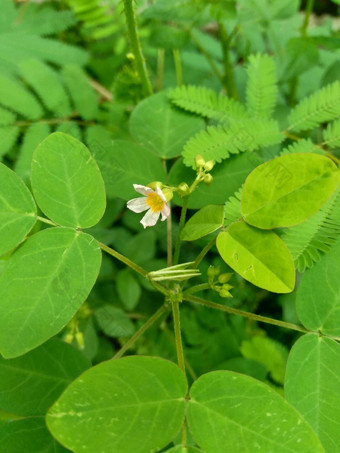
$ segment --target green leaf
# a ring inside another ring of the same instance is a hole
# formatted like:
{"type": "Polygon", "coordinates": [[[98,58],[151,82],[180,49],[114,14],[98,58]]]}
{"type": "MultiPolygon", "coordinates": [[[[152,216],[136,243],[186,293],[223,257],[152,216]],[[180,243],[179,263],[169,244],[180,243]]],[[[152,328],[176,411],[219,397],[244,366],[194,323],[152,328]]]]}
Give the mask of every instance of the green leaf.
{"type": "Polygon", "coordinates": [[[75,108],[83,119],[88,120],[96,119],[98,115],[98,106],[96,93],[90,84],[89,79],[81,67],[75,64],[68,64],[62,69],[62,74],[70,95],[73,101],[75,108]]]}
{"type": "Polygon", "coordinates": [[[330,197],[335,190],[340,180],[340,173],[335,164],[329,159],[320,155],[309,153],[300,153],[281,156],[265,163],[256,168],[247,178],[242,191],[242,198],[241,207],[244,220],[248,223],[259,228],[268,229],[293,226],[302,222],[319,210],[330,197]]]}
{"type": "Polygon", "coordinates": [[[340,82],[337,81],[322,88],[308,97],[303,99],[291,112],[288,118],[289,124],[289,130],[297,132],[312,129],[324,122],[333,120],[338,118],[340,114],[340,82]]]}
{"type": "Polygon", "coordinates": [[[52,339],[46,343],[21,357],[10,359],[4,359],[0,356],[0,407],[5,410],[21,416],[44,415],[49,407],[53,404],[65,388],[77,377],[90,366],[90,362],[86,359],[82,353],[71,346],[57,339],[52,339]]]}
{"type": "Polygon", "coordinates": [[[127,315],[123,310],[118,308],[107,304],[100,307],[95,312],[96,319],[102,331],[107,335],[114,338],[123,337],[130,337],[134,332],[134,325],[127,315]]]}
{"type": "Polygon", "coordinates": [[[127,310],[133,310],[137,305],[141,295],[141,288],[137,280],[132,273],[130,269],[127,268],[118,272],[116,279],[116,288],[120,299],[122,303],[127,310]]]}
{"type": "Polygon", "coordinates": [[[195,169],[195,157],[200,153],[206,161],[213,159],[218,163],[234,154],[247,151],[254,151],[258,149],[280,143],[283,138],[283,134],[279,131],[277,122],[273,120],[251,118],[238,121],[228,126],[208,126],[207,130],[204,130],[198,133],[185,144],[183,151],[184,164],[195,169]]]}
{"type": "Polygon", "coordinates": [[[0,276],[0,351],[6,359],[16,357],[38,346],[57,333],[69,322],[86,298],[95,282],[98,275],[101,263],[101,252],[97,243],[92,236],[67,228],[50,228],[41,231],[31,237],[12,255],[0,276]]]}
{"type": "Polygon", "coordinates": [[[285,293],[290,292],[294,289],[295,279],[295,270],[293,261],[289,251],[283,241],[273,231],[265,231],[254,228],[241,221],[230,225],[225,232],[219,233],[216,244],[218,251],[223,259],[227,264],[244,278],[259,287],[278,293],[285,293]]]}
{"type": "Polygon", "coordinates": [[[274,108],[277,96],[277,80],[274,59],[268,55],[264,54],[258,54],[249,56],[249,63],[247,71],[248,75],[247,92],[247,104],[249,113],[252,117],[263,118],[270,118],[274,108]]]}
{"type": "Polygon", "coordinates": [[[3,127],[0,127],[0,157],[7,154],[12,148],[15,144],[17,139],[20,132],[20,130],[18,126],[7,126],[3,127]]]}
{"type": "Polygon", "coordinates": [[[337,242],[325,256],[312,268],[306,271],[297,290],[296,303],[297,313],[300,320],[304,326],[313,331],[319,331],[327,335],[340,336],[340,281],[339,277],[340,267],[339,257],[340,251],[340,241],[337,242]]]}
{"type": "Polygon", "coordinates": [[[32,196],[28,189],[20,178],[11,170],[0,162],[0,255],[7,253],[23,241],[36,222],[36,206],[32,196]]]}
{"type": "Polygon", "coordinates": [[[253,378],[228,371],[215,371],[198,377],[191,389],[188,411],[188,420],[189,428],[197,444],[208,453],[239,453],[261,451],[259,452],[302,453],[323,453],[324,451],[314,432],[298,412],[270,387],[253,378]]]}
{"type": "Polygon", "coordinates": [[[146,185],[153,181],[166,181],[166,174],[160,158],[154,155],[146,149],[141,147],[135,143],[121,140],[109,141],[101,141],[94,137],[88,136],[88,145],[96,160],[103,176],[108,197],[112,198],[117,196],[125,200],[137,197],[138,195],[133,188],[133,184],[139,184],[146,185]]]}
{"type": "Polygon", "coordinates": [[[166,92],[161,92],[145,99],[135,108],[130,118],[129,124],[131,133],[135,140],[158,156],[165,159],[172,158],[180,155],[184,145],[189,138],[204,128],[204,121],[201,119],[188,114],[173,107],[167,97],[166,92]]]}
{"type": "Polygon", "coordinates": [[[323,137],[325,141],[325,145],[326,144],[331,148],[335,148],[340,147],[340,119],[329,124],[328,125],[327,130],[326,128],[323,132],[323,137]]]}
{"type": "Polygon", "coordinates": [[[88,453],[98,452],[107,453],[118,452],[122,453],[159,451],[173,439],[183,423],[186,390],[187,386],[185,377],[176,365],[163,359],[151,357],[133,356],[104,362],[87,371],[79,378],[74,381],[47,413],[47,426],[55,437],[73,451],[88,453]]]}
{"type": "Polygon", "coordinates": [[[198,239],[211,233],[215,231],[223,226],[224,210],[224,206],[207,205],[192,216],[185,225],[182,231],[181,239],[185,241],[192,241],[198,239]]]}
{"type": "Polygon", "coordinates": [[[98,223],[105,211],[106,201],[104,183],[97,165],[87,148],[81,142],[66,134],[58,132],[50,135],[41,143],[35,151],[33,157],[31,176],[33,192],[37,202],[42,211],[57,224],[79,228],[88,228],[98,223]]]}
{"type": "Polygon", "coordinates": [[[63,447],[51,436],[46,427],[44,419],[41,417],[33,417],[24,419],[11,421],[0,426],[0,444],[4,452],[9,453],[65,453],[69,451],[63,447]]]}
{"type": "Polygon", "coordinates": [[[298,339],[291,350],[288,360],[286,373],[285,394],[286,400],[297,409],[314,430],[323,444],[326,453],[340,453],[340,432],[339,428],[340,410],[340,345],[331,339],[311,334],[307,334],[298,339]]]}
{"type": "Polygon", "coordinates": [[[185,446],[179,445],[167,450],[166,449],[166,453],[205,453],[204,451],[195,447],[189,446],[185,446]]]}

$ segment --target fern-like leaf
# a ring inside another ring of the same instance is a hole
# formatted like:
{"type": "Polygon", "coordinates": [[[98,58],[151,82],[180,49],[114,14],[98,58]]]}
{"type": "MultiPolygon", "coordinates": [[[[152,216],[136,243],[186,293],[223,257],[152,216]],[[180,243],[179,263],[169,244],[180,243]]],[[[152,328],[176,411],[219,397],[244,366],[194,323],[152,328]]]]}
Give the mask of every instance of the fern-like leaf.
{"type": "Polygon", "coordinates": [[[289,145],[281,151],[280,156],[293,153],[308,153],[312,152],[318,154],[325,155],[325,151],[323,150],[314,143],[309,139],[301,139],[289,145]]]}
{"type": "Polygon", "coordinates": [[[239,190],[235,192],[233,196],[229,197],[228,201],[225,203],[224,216],[224,225],[227,226],[234,222],[235,222],[242,218],[241,207],[241,197],[243,185],[239,190]]]}
{"type": "Polygon", "coordinates": [[[275,65],[273,58],[267,55],[256,54],[249,57],[247,90],[246,90],[248,110],[252,117],[261,118],[270,118],[275,106],[277,95],[277,81],[275,65]]]}
{"type": "Polygon", "coordinates": [[[279,131],[277,122],[273,120],[255,119],[248,119],[233,123],[230,127],[222,126],[212,126],[201,132],[196,135],[187,142],[182,153],[185,165],[195,167],[195,157],[200,153],[205,160],[214,160],[218,162],[229,157],[231,154],[235,154],[246,151],[253,151],[260,148],[280,143],[283,139],[283,135],[279,131]]]}
{"type": "Polygon", "coordinates": [[[43,115],[43,111],[39,103],[35,97],[22,85],[19,82],[4,76],[0,74],[0,104],[20,114],[29,119],[35,120],[41,118],[43,115]]]}
{"type": "Polygon", "coordinates": [[[335,148],[340,147],[340,119],[338,120],[333,122],[329,124],[327,128],[323,133],[323,137],[325,141],[324,143],[328,145],[331,148],[335,148]]]}
{"type": "Polygon", "coordinates": [[[221,121],[225,121],[230,118],[237,119],[242,119],[247,117],[246,110],[242,104],[228,97],[220,95],[218,96],[214,91],[204,87],[202,87],[187,85],[189,86],[181,86],[171,91],[169,95],[173,103],[184,110],[197,114],[207,118],[214,119],[221,121]]]}
{"type": "Polygon", "coordinates": [[[16,115],[11,112],[8,110],[1,107],[0,108],[0,126],[6,126],[14,124],[14,123],[16,119],[16,115]]]}
{"type": "Polygon", "coordinates": [[[69,99],[63,86],[56,72],[51,68],[42,62],[37,60],[24,60],[19,66],[22,76],[31,86],[38,95],[48,110],[55,113],[55,116],[61,117],[71,114],[71,109],[69,99]]]}
{"type": "Polygon", "coordinates": [[[332,196],[318,212],[302,223],[286,230],[282,236],[283,239],[291,253],[297,269],[301,272],[310,267],[320,259],[320,253],[327,252],[340,236],[340,185],[332,196]]]}
{"type": "Polygon", "coordinates": [[[328,85],[301,101],[291,112],[288,119],[289,123],[289,129],[298,132],[312,129],[318,127],[321,123],[339,118],[340,114],[340,82],[338,81],[328,85]]]}
{"type": "Polygon", "coordinates": [[[74,103],[76,109],[84,120],[92,120],[96,118],[98,114],[98,108],[97,97],[95,92],[90,84],[85,72],[77,65],[68,65],[63,68],[62,74],[70,95],[74,103]]]}
{"type": "Polygon", "coordinates": [[[14,2],[11,0],[1,0],[1,4],[0,25],[0,33],[6,32],[11,30],[12,27],[16,20],[17,14],[17,13],[14,2]]]}
{"type": "Polygon", "coordinates": [[[0,127],[0,157],[4,155],[10,151],[10,150],[15,143],[20,131],[19,126],[15,126],[11,125],[13,126],[0,127]]]}

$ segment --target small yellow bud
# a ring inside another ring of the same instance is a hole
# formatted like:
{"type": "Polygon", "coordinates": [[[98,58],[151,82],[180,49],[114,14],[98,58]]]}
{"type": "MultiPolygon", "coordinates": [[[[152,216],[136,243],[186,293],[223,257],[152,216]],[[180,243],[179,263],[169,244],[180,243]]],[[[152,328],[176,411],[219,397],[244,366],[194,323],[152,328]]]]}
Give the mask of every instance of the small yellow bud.
{"type": "Polygon", "coordinates": [[[219,292],[220,297],[225,298],[231,298],[232,296],[228,290],[224,288],[222,288],[219,292]]]}
{"type": "Polygon", "coordinates": [[[162,191],[165,197],[167,202],[169,202],[173,197],[173,191],[171,189],[167,188],[163,189],[162,190],[162,191]]]}
{"type": "Polygon", "coordinates": [[[126,58],[131,61],[135,60],[135,55],[131,52],[130,52],[126,54],[126,58]]]}
{"type": "Polygon", "coordinates": [[[184,182],[181,182],[177,187],[177,192],[181,197],[186,196],[190,194],[190,190],[188,184],[184,182]]]}
{"type": "Polygon", "coordinates": [[[69,333],[64,337],[64,341],[67,343],[71,344],[74,338],[74,335],[71,333],[69,333]]]}
{"type": "Polygon", "coordinates": [[[206,163],[202,155],[201,156],[200,154],[196,156],[195,159],[196,168],[199,168],[204,167],[204,166],[206,163]]]}
{"type": "Polygon", "coordinates": [[[77,332],[75,335],[75,339],[80,349],[84,349],[85,346],[84,341],[84,336],[82,332],[77,332]]]}
{"type": "Polygon", "coordinates": [[[218,278],[219,283],[227,283],[230,279],[232,275],[232,273],[222,273],[224,274],[220,274],[218,278]]]}
{"type": "Polygon", "coordinates": [[[205,175],[203,181],[206,185],[208,185],[212,182],[213,178],[211,174],[209,173],[205,175]]]}
{"type": "Polygon", "coordinates": [[[215,164],[214,160],[209,160],[204,166],[204,170],[208,172],[212,170],[215,164]]]}
{"type": "Polygon", "coordinates": [[[152,189],[153,190],[155,190],[158,186],[161,190],[163,186],[163,183],[159,181],[155,181],[150,183],[146,186],[152,189]]]}
{"type": "Polygon", "coordinates": [[[220,268],[218,265],[217,267],[210,265],[207,271],[207,273],[208,277],[212,277],[212,278],[216,276],[220,273],[220,268]]]}

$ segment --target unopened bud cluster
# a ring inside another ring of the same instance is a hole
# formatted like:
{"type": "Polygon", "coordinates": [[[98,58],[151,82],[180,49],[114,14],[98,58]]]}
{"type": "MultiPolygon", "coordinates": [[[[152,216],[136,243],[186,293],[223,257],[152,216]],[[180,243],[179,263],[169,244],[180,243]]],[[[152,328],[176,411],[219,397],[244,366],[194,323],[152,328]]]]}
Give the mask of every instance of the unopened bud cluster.
{"type": "Polygon", "coordinates": [[[210,266],[207,271],[209,286],[215,291],[219,293],[220,297],[225,298],[231,298],[232,296],[229,290],[234,287],[228,283],[233,273],[224,273],[220,274],[220,270],[219,266],[210,266]]]}
{"type": "Polygon", "coordinates": [[[213,178],[211,174],[209,173],[213,168],[215,164],[214,160],[205,161],[205,160],[202,155],[197,155],[195,159],[195,162],[197,174],[197,178],[198,178],[206,184],[208,185],[212,182],[213,178]]]}

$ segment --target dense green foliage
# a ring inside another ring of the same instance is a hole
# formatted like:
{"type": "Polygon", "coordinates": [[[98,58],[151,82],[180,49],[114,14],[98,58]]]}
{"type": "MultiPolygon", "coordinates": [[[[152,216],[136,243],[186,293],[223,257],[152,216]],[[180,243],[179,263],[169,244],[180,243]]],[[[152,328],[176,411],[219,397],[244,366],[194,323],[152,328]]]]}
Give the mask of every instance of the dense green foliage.
{"type": "MultiPolygon", "coordinates": [[[[340,453],[340,187],[340,98],[339,33],[332,15],[316,23],[311,0],[300,6],[299,0],[106,0],[25,1],[1,0],[0,36],[0,450],[9,453],[69,452],[80,453],[226,453],[263,452],[340,453]]],[[[338,0],[333,0],[332,14],[340,8],[338,0]]]]}

